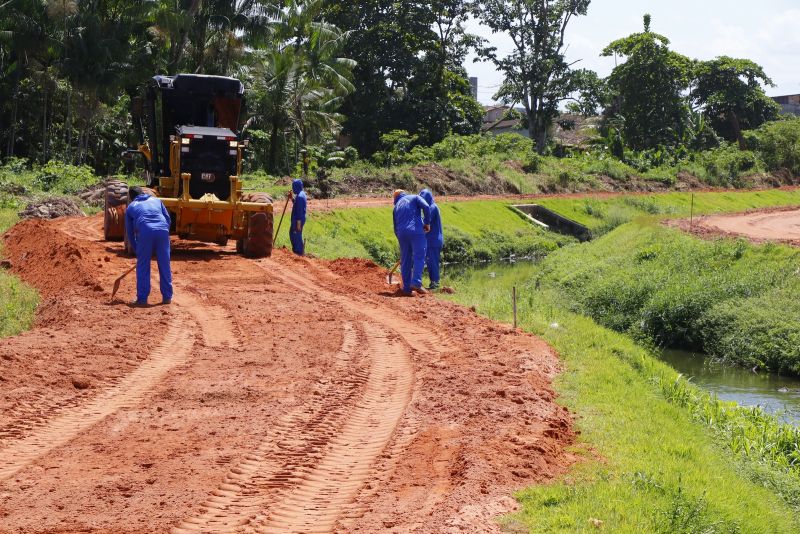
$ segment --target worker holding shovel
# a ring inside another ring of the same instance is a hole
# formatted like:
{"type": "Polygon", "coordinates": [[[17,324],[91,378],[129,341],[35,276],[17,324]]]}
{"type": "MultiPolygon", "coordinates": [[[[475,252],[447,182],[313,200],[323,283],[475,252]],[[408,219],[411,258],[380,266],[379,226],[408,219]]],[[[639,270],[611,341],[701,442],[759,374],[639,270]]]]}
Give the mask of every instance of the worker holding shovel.
{"type": "Polygon", "coordinates": [[[444,241],[443,236],[442,223],[439,208],[436,204],[430,190],[425,189],[418,195],[429,204],[431,212],[431,219],[430,230],[426,235],[427,244],[426,259],[426,263],[430,280],[430,284],[429,289],[434,290],[439,289],[440,285],[440,259],[444,241]]]}
{"type": "Polygon", "coordinates": [[[303,257],[304,253],[303,228],[306,222],[307,206],[307,197],[302,180],[296,178],[292,184],[292,190],[289,194],[289,198],[293,200],[293,207],[291,217],[290,238],[293,252],[303,257]]]}
{"type": "Polygon", "coordinates": [[[159,272],[161,296],[163,304],[170,304],[173,296],[172,279],[170,261],[170,216],[164,205],[159,199],[144,193],[140,187],[135,186],[128,189],[130,202],[125,213],[125,226],[128,238],[136,254],[137,296],[134,306],[146,306],[150,290],[150,273],[152,256],[156,256],[159,272]]]}
{"type": "Polygon", "coordinates": [[[417,195],[410,195],[400,189],[394,192],[394,207],[393,214],[394,230],[400,246],[400,267],[404,294],[410,295],[414,292],[423,294],[427,292],[422,286],[422,277],[425,261],[427,244],[425,234],[430,231],[431,211],[427,202],[417,195]]]}

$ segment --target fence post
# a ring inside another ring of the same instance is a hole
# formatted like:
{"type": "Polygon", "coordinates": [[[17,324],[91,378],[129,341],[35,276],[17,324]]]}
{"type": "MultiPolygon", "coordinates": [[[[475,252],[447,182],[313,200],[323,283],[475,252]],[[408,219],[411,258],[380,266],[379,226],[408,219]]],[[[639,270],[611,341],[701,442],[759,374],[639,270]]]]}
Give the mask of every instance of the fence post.
{"type": "Polygon", "coordinates": [[[512,286],[512,295],[513,317],[513,324],[515,330],[517,327],[517,293],[516,286],[512,286]]]}

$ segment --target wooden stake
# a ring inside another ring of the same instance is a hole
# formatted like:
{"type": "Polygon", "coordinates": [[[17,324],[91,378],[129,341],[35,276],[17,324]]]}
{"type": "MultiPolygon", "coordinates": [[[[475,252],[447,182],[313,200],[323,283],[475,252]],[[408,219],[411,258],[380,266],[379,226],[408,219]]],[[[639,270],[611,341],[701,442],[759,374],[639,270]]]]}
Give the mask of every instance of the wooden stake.
{"type": "Polygon", "coordinates": [[[513,324],[515,330],[517,327],[517,293],[516,286],[512,286],[512,294],[513,316],[513,324]]]}

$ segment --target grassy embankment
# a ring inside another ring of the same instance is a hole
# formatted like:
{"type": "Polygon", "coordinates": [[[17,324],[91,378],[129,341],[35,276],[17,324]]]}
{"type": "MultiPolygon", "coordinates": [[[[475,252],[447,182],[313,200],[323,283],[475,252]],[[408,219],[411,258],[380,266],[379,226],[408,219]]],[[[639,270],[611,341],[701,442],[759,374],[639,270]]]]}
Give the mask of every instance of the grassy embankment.
{"type": "Polygon", "coordinates": [[[797,431],[777,424],[773,418],[760,412],[736,408],[712,398],[696,389],[626,336],[600,326],[588,318],[571,312],[563,295],[551,289],[537,289],[535,280],[541,272],[538,266],[491,269],[497,276],[491,279],[481,270],[457,281],[458,293],[451,299],[466,305],[476,305],[478,312],[501,321],[510,321],[510,287],[515,284],[520,292],[519,313],[521,327],[546,339],[558,350],[566,368],[555,383],[562,402],[576,414],[581,433],[579,451],[592,451],[564,479],[549,485],[533,487],[519,493],[522,510],[507,521],[535,532],[596,532],[596,519],[609,532],[661,532],[665,533],[728,532],[797,532],[797,513],[800,502],[800,474],[787,463],[799,459],[790,450],[800,437],[797,431]]]}
{"type": "MultiPolygon", "coordinates": [[[[565,245],[575,243],[574,239],[554,234],[533,226],[528,220],[509,209],[512,201],[471,201],[455,203],[447,202],[445,197],[440,197],[439,203],[445,228],[444,260],[448,262],[476,262],[515,256],[531,256],[542,257],[565,245]]],[[[306,229],[307,251],[324,258],[347,257],[368,257],[384,265],[391,265],[397,258],[397,245],[393,235],[391,207],[381,208],[346,209],[325,213],[310,213],[306,229]]],[[[657,215],[677,217],[689,216],[691,200],[690,193],[659,193],[643,195],[611,196],[588,196],[584,198],[542,198],[535,201],[588,226],[596,236],[642,215],[657,215]]],[[[694,214],[744,211],[750,209],[800,204],[800,190],[774,190],[709,193],[694,194],[694,214]]],[[[278,246],[287,244],[286,234],[279,238],[278,246]]]]}
{"type": "Polygon", "coordinates": [[[571,310],[593,317],[599,324],[658,345],[702,352],[748,367],[800,375],[800,280],[797,275],[800,251],[793,247],[771,244],[756,246],[744,240],[702,240],[648,220],[636,220],[588,244],[560,251],[543,264],[542,282],[557,288],[569,297],[571,310]]]}
{"type": "MultiPolygon", "coordinates": [[[[35,290],[4,270],[0,267],[0,337],[14,335],[28,329],[33,322],[35,309],[38,303],[38,295],[35,290]]],[[[0,205],[0,235],[17,221],[16,210],[5,208],[0,205]]],[[[0,258],[2,258],[2,246],[0,242],[0,258]]]]}
{"type": "MultiPolygon", "coordinates": [[[[499,201],[473,201],[458,203],[444,203],[440,205],[446,240],[444,255],[445,261],[485,261],[512,255],[541,257],[566,244],[576,242],[573,238],[550,233],[532,225],[524,218],[507,207],[507,203],[499,201]]],[[[323,258],[349,257],[367,257],[387,266],[391,265],[398,259],[398,247],[393,232],[391,207],[341,210],[318,214],[311,213],[306,228],[307,250],[323,258]]],[[[278,243],[285,245],[287,237],[283,235],[278,243]]]]}
{"type": "Polygon", "coordinates": [[[782,189],[767,189],[755,191],[734,191],[689,193],[683,192],[673,192],[652,194],[609,196],[590,196],[582,199],[566,198],[544,198],[535,202],[588,227],[596,237],[601,235],[642,215],[649,215],[667,217],[689,217],[692,211],[696,215],[746,211],[754,209],[791,205],[800,205],[800,190],[782,189]]]}

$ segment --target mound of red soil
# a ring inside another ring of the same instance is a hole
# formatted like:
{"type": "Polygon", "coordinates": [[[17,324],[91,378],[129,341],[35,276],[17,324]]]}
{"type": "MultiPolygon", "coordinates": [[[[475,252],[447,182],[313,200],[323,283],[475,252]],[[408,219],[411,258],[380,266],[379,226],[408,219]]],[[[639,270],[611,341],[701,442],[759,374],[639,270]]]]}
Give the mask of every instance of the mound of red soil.
{"type": "Polygon", "coordinates": [[[92,254],[87,247],[45,221],[33,219],[18,223],[3,236],[5,253],[11,266],[12,271],[29,284],[37,288],[44,297],[84,291],[103,291],[95,274],[92,254]]]}

